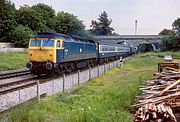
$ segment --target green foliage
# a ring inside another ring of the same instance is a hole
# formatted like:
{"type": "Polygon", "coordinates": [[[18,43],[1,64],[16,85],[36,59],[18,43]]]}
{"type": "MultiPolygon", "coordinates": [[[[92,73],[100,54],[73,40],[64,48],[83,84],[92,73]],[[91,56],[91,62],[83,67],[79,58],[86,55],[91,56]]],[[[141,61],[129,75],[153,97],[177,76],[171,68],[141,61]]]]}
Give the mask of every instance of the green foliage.
{"type": "Polygon", "coordinates": [[[171,55],[173,59],[180,59],[180,50],[175,52],[168,51],[170,52],[165,51],[167,52],[160,52],[162,53],[156,52],[157,53],[153,52],[143,53],[139,56],[141,57],[145,57],[154,58],[164,58],[164,56],[169,55],[171,55]]]}
{"type": "Polygon", "coordinates": [[[110,26],[110,25],[112,21],[113,20],[108,19],[108,16],[106,12],[104,10],[104,12],[100,14],[98,20],[100,21],[98,22],[94,20],[92,20],[91,25],[92,29],[90,29],[90,32],[96,35],[112,35],[112,31],[113,31],[115,30],[111,27],[110,26]]]}
{"type": "Polygon", "coordinates": [[[0,7],[0,41],[5,42],[11,42],[12,40],[12,35],[13,31],[16,26],[16,22],[14,18],[15,17],[15,13],[16,9],[15,10],[15,5],[9,1],[5,0],[1,0],[0,7]]]}
{"type": "Polygon", "coordinates": [[[161,50],[163,51],[174,50],[178,50],[180,46],[179,45],[174,33],[170,33],[172,32],[168,33],[168,35],[163,38],[161,42],[161,50]]]}
{"type": "Polygon", "coordinates": [[[172,50],[175,51],[180,49],[180,18],[177,18],[173,23],[172,25],[173,29],[174,30],[171,30],[165,29],[160,32],[159,35],[163,35],[166,36],[162,39],[161,46],[161,50],[164,51],[172,50]]]}
{"type": "Polygon", "coordinates": [[[166,36],[170,33],[173,33],[171,34],[176,33],[172,30],[168,29],[164,29],[157,35],[161,35],[166,36]]]}
{"type": "Polygon", "coordinates": [[[33,5],[31,8],[36,11],[36,12],[40,14],[40,15],[43,19],[45,22],[45,24],[49,30],[55,30],[55,18],[56,14],[55,16],[55,10],[51,7],[42,3],[38,3],[40,4],[33,5]]]}
{"type": "Polygon", "coordinates": [[[95,36],[90,33],[89,32],[85,30],[85,26],[82,22],[82,21],[77,18],[77,16],[75,16],[72,14],[65,12],[58,12],[56,17],[55,19],[56,23],[55,26],[55,30],[56,32],[65,34],[78,36],[87,38],[92,39],[96,38],[95,37],[95,36]]]}
{"type": "Polygon", "coordinates": [[[175,30],[177,38],[179,38],[180,40],[180,18],[177,18],[173,23],[172,25],[174,30],[175,30]]]}
{"type": "Polygon", "coordinates": [[[19,25],[15,28],[14,33],[14,37],[15,45],[18,47],[28,47],[29,41],[33,34],[33,31],[28,27],[26,27],[22,25],[19,25]]]}
{"type": "Polygon", "coordinates": [[[77,35],[76,33],[85,29],[85,27],[82,23],[82,21],[81,21],[76,17],[78,16],[75,16],[72,14],[67,13],[63,12],[58,12],[56,18],[56,29],[55,27],[56,32],[66,34],[70,34],[77,35]]]}
{"type": "Polygon", "coordinates": [[[41,15],[41,14],[31,8],[32,7],[26,6],[21,7],[17,12],[16,15],[16,19],[18,24],[23,24],[21,25],[29,27],[32,31],[36,33],[38,32],[47,31],[48,29],[45,25],[45,21],[41,15]]]}
{"type": "Polygon", "coordinates": [[[175,30],[176,36],[176,42],[175,40],[176,49],[180,49],[180,18],[177,18],[173,23],[172,25],[174,30],[175,30]]]}

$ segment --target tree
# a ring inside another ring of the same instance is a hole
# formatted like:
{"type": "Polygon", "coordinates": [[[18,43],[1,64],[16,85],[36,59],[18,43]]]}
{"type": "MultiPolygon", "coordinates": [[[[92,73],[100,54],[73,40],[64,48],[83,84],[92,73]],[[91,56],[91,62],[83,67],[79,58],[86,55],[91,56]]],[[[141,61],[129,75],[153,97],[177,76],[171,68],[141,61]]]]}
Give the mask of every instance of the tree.
{"type": "Polygon", "coordinates": [[[167,35],[162,39],[161,46],[161,50],[163,51],[176,50],[177,50],[179,46],[178,47],[176,36],[175,38],[175,33],[168,33],[168,35],[167,35]]]}
{"type": "Polygon", "coordinates": [[[180,50],[180,18],[178,18],[173,22],[172,27],[173,25],[173,30],[175,30],[176,36],[176,40],[175,44],[178,50],[179,48],[180,50]]]}
{"type": "Polygon", "coordinates": [[[114,30],[111,26],[110,28],[110,25],[112,21],[111,19],[108,19],[108,16],[106,12],[104,10],[104,12],[100,14],[98,20],[100,22],[95,21],[97,20],[92,20],[90,28],[91,27],[93,28],[89,30],[91,31],[90,32],[96,35],[111,35],[114,30]]]}
{"type": "Polygon", "coordinates": [[[38,32],[47,31],[49,30],[47,26],[45,25],[46,23],[42,16],[35,10],[34,10],[30,7],[26,5],[22,7],[16,12],[16,19],[18,24],[22,24],[24,26],[28,27],[33,31],[36,33],[38,32]]]}
{"type": "Polygon", "coordinates": [[[14,33],[14,40],[16,47],[28,47],[29,41],[32,35],[33,35],[33,31],[28,27],[26,27],[22,25],[18,25],[15,29],[13,35],[14,33]]]}
{"type": "Polygon", "coordinates": [[[180,18],[178,18],[173,22],[172,27],[173,25],[173,30],[175,31],[177,38],[179,38],[180,40],[180,18]]]}
{"type": "Polygon", "coordinates": [[[40,14],[40,15],[43,19],[45,22],[45,24],[49,30],[55,30],[55,10],[51,7],[42,3],[41,3],[34,5],[30,8],[32,9],[36,11],[36,12],[40,14]]]}
{"type": "Polygon", "coordinates": [[[15,17],[15,13],[16,9],[15,10],[15,5],[9,1],[4,0],[0,0],[0,41],[7,42],[11,42],[12,38],[13,39],[12,35],[13,31],[16,26],[17,25],[14,17],[15,17]]]}
{"type": "Polygon", "coordinates": [[[68,34],[79,35],[80,31],[85,30],[85,26],[83,25],[82,21],[81,21],[76,17],[78,16],[75,16],[72,14],[67,13],[63,12],[58,12],[56,18],[56,26],[55,31],[59,33],[68,34]]]}
{"type": "Polygon", "coordinates": [[[164,29],[157,35],[161,35],[165,36],[169,34],[170,33],[174,33],[174,34],[176,33],[172,30],[168,29],[164,29]]]}

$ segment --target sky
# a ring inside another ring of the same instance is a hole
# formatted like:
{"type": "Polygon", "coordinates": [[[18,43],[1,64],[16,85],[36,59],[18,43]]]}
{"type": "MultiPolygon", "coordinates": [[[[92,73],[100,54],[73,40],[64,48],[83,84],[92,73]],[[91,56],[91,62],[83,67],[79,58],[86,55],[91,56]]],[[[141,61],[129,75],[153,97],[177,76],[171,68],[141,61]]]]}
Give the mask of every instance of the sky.
{"type": "Polygon", "coordinates": [[[115,32],[121,35],[134,35],[135,33],[135,20],[137,20],[137,34],[140,35],[155,35],[157,34],[164,29],[172,29],[172,23],[179,17],[180,19],[180,0],[11,0],[15,5],[17,9],[25,4],[31,6],[38,3],[43,3],[52,7],[57,12],[63,11],[66,12],[71,13],[78,17],[78,19],[82,20],[86,27],[86,29],[90,29],[91,22],[92,20],[96,20],[103,11],[107,11],[108,17],[113,20],[112,21],[111,27],[115,28],[115,32]]]}

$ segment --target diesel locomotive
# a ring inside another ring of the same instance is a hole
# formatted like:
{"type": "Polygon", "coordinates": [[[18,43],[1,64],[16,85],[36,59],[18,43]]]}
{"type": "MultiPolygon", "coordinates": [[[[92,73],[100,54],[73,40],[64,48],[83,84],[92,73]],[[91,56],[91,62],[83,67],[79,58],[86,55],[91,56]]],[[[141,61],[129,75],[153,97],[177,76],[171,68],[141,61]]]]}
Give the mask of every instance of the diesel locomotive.
{"type": "Polygon", "coordinates": [[[96,42],[93,40],[82,38],[80,37],[70,36],[58,33],[43,32],[33,36],[30,40],[29,44],[28,55],[28,61],[26,65],[27,68],[29,68],[32,74],[40,76],[42,74],[48,74],[55,73],[62,74],[66,72],[69,72],[74,71],[81,68],[88,67],[94,67],[95,65],[104,63],[110,61],[117,60],[124,56],[128,55],[132,53],[130,48],[129,47],[125,47],[121,45],[116,44],[110,45],[105,44],[96,42]]]}

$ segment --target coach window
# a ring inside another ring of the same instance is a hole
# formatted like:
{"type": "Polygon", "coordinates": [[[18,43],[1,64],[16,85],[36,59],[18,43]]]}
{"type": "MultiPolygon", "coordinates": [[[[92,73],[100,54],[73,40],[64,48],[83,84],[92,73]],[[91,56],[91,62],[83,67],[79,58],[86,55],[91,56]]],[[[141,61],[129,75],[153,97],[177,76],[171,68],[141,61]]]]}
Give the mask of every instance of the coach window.
{"type": "Polygon", "coordinates": [[[60,47],[60,40],[57,41],[57,46],[55,47],[60,47]]]}

